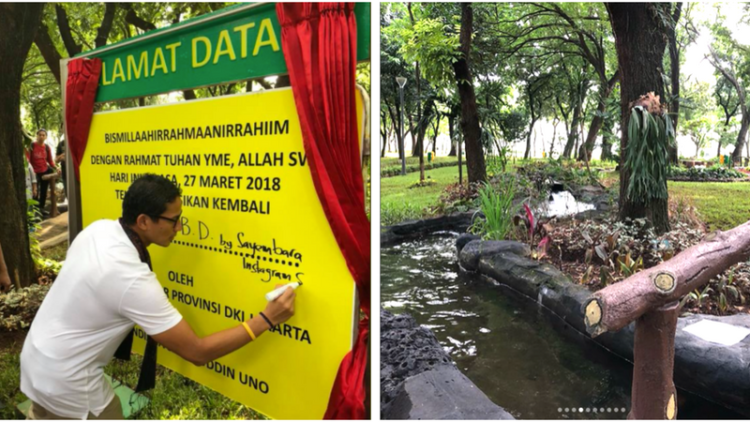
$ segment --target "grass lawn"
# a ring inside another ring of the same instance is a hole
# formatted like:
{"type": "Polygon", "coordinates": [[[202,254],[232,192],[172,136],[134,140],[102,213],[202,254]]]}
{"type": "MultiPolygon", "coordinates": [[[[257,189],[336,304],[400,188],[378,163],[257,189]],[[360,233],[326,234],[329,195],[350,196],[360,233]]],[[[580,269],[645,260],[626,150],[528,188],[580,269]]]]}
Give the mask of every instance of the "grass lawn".
{"type": "Polygon", "coordinates": [[[710,230],[725,230],[733,228],[750,220],[750,183],[730,183],[690,182],[669,182],[669,195],[678,195],[691,199],[702,218],[710,230]]]}
{"type": "Polygon", "coordinates": [[[0,401],[3,407],[0,410],[0,420],[16,419],[15,410],[16,405],[26,400],[26,397],[20,391],[20,353],[25,335],[21,333],[8,333],[4,332],[0,334],[0,401]]]}
{"type": "MultiPolygon", "coordinates": [[[[727,230],[750,220],[750,183],[670,182],[668,184],[670,196],[679,196],[689,199],[693,203],[710,230],[727,230]]],[[[445,167],[426,171],[425,175],[437,183],[428,187],[408,188],[419,181],[419,173],[414,173],[381,179],[381,225],[388,225],[408,219],[414,219],[426,216],[425,208],[436,205],[442,192],[448,184],[458,182],[457,167],[445,167]]],[[[608,186],[619,184],[619,174],[615,172],[604,172],[602,176],[602,183],[608,186]]]]}
{"type": "MultiPolygon", "coordinates": [[[[424,214],[423,210],[427,207],[436,205],[441,194],[448,185],[458,182],[458,166],[425,171],[425,176],[436,183],[428,186],[411,188],[408,187],[419,182],[419,172],[409,173],[404,176],[395,176],[381,179],[381,225],[387,225],[410,218],[419,218],[424,214]]],[[[464,181],[466,179],[466,167],[463,166],[464,181]]]]}

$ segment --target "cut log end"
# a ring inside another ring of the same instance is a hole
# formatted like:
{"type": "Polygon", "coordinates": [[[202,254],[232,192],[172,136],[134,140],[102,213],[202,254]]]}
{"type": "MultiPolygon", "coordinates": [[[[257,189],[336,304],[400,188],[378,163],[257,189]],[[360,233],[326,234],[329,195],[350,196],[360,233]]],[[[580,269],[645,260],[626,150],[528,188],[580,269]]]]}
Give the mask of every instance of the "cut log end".
{"type": "Polygon", "coordinates": [[[673,392],[672,394],[667,405],[666,412],[666,416],[668,420],[674,420],[676,416],[676,410],[675,395],[673,392]]]}
{"type": "Polygon", "coordinates": [[[674,275],[668,272],[658,272],[653,278],[653,282],[656,288],[663,293],[669,293],[673,292],[676,286],[676,281],[674,275]]]}
{"type": "Polygon", "coordinates": [[[590,333],[596,330],[597,327],[601,321],[602,317],[602,309],[597,299],[591,299],[585,307],[585,322],[587,329],[590,333]]]}

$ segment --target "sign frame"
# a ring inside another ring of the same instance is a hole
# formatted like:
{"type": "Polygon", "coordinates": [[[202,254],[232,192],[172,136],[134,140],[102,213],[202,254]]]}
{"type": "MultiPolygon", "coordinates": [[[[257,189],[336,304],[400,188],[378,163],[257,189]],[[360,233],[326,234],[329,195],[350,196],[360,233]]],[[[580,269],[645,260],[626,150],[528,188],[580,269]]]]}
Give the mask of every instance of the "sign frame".
{"type": "MultiPolygon", "coordinates": [[[[276,3],[261,2],[232,6],[166,27],[147,32],[141,35],[79,54],[71,58],[64,58],[60,60],[62,82],[68,80],[68,63],[71,59],[100,57],[122,51],[124,48],[159,39],[177,32],[188,33],[190,28],[201,27],[218,20],[229,18],[238,14],[275,4],[276,3]]],[[[81,202],[81,186],[75,175],[76,171],[67,171],[68,191],[68,239],[70,245],[83,229],[81,202]]],[[[371,3],[355,3],[355,12],[357,16],[357,63],[370,62],[371,49],[371,3]]],[[[162,94],[182,90],[193,89],[272,76],[279,76],[287,73],[285,64],[282,72],[241,77],[225,80],[210,80],[200,85],[150,91],[137,95],[122,95],[100,100],[98,93],[95,104],[162,94]]],[[[352,322],[351,348],[353,348],[358,336],[359,309],[360,303],[357,289],[353,289],[354,295],[352,302],[352,322]]],[[[360,150],[364,147],[364,139],[368,136],[366,124],[371,106],[364,101],[366,96],[363,100],[362,130],[360,134],[360,150]]],[[[68,137],[68,128],[64,117],[66,113],[66,90],[63,84],[62,98],[63,132],[67,141],[68,137]]],[[[66,141],[66,155],[71,156],[70,144],[66,141]]],[[[358,89],[356,95],[361,95],[358,89]]],[[[280,44],[280,33],[278,38],[280,44]]]]}

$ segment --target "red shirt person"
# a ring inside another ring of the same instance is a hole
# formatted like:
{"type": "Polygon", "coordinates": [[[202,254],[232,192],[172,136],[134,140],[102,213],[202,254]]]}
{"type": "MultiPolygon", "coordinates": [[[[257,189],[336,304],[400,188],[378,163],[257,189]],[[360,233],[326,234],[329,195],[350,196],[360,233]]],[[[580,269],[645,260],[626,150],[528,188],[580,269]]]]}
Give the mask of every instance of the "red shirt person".
{"type": "Polygon", "coordinates": [[[37,131],[36,140],[26,152],[27,158],[32,167],[37,178],[38,190],[38,197],[36,198],[39,203],[39,209],[43,214],[46,201],[47,191],[50,182],[41,178],[45,175],[58,172],[51,149],[45,142],[47,137],[47,133],[45,129],[41,129],[37,131]]]}

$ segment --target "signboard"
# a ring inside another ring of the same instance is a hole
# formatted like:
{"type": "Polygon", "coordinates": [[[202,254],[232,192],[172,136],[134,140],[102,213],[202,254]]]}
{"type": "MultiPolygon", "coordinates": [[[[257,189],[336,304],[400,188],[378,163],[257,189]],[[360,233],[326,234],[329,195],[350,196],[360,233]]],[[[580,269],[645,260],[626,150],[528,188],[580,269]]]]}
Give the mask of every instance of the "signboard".
{"type": "MultiPolygon", "coordinates": [[[[254,3],[230,7],[162,29],[149,32],[143,35],[81,54],[75,57],[97,57],[102,59],[102,70],[96,100],[98,102],[137,97],[179,90],[287,73],[281,45],[281,32],[274,3],[254,3]]],[[[357,23],[357,60],[369,60],[370,36],[370,3],[356,3],[354,11],[357,23]]]]}
{"type": "MultiPolygon", "coordinates": [[[[196,367],[160,346],[159,363],[275,419],[322,419],[340,362],[352,346],[355,317],[355,285],[321,207],[306,160],[292,89],[285,89],[94,114],[86,151],[81,167],[81,199],[84,226],[103,218],[119,218],[123,196],[131,183],[144,173],[161,174],[182,186],[183,229],[168,248],[150,246],[154,270],[167,296],[200,337],[238,325],[266,307],[264,296],[278,283],[301,281],[305,284],[297,290],[296,315],[276,330],[267,332],[252,343],[203,367],[196,367]]],[[[145,335],[139,329],[134,350],[143,350],[145,335]]],[[[361,117],[361,99],[356,106],[361,117]]]]}

